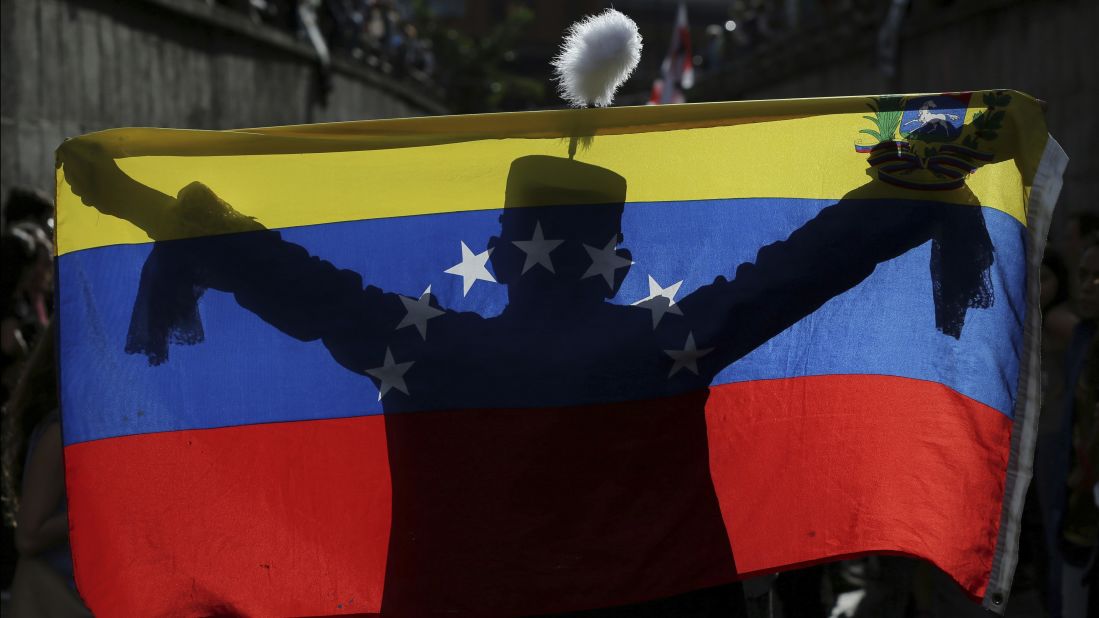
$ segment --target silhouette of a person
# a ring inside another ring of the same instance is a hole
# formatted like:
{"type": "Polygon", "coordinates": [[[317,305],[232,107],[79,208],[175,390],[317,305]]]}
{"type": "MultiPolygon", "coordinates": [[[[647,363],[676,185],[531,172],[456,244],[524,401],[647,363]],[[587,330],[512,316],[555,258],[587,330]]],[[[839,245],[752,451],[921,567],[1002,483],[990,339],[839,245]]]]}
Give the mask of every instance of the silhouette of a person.
{"type": "MultiPolygon", "coordinates": [[[[446,310],[427,295],[413,299],[365,285],[358,273],[339,269],[233,210],[202,185],[192,183],[176,200],[133,182],[112,164],[93,173],[66,164],[66,176],[75,193],[104,212],[133,221],[155,240],[177,235],[169,226],[189,225],[207,233],[240,232],[204,238],[200,252],[187,242],[157,242],[144,270],[126,350],[163,362],[169,341],[201,341],[195,302],[204,287],[231,292],[239,304],[296,340],[321,341],[340,365],[375,382],[384,409],[393,493],[391,533],[382,608],[385,612],[558,610],[606,605],[608,599],[637,599],[638,589],[652,598],[730,581],[735,575],[732,551],[710,477],[705,412],[709,385],[718,372],[869,275],[876,266],[930,240],[935,243],[932,266],[938,329],[957,338],[967,309],[991,303],[986,272],[993,258],[979,207],[865,200],[870,184],[828,207],[786,239],[761,249],[755,260],[674,302],[660,288],[637,306],[610,304],[632,264],[621,235],[627,181],[609,170],[567,159],[533,156],[513,161],[498,236],[489,241],[492,270],[508,291],[508,305],[496,317],[446,310]],[[539,207],[529,203],[584,205],[539,207]]],[[[472,283],[484,267],[470,252],[453,271],[472,283]]]]}

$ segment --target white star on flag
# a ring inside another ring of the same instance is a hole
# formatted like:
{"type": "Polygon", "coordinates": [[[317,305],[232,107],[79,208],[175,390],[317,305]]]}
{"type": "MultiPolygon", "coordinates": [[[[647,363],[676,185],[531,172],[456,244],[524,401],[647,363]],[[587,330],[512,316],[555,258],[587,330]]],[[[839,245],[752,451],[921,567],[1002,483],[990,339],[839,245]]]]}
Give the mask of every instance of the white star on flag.
{"type": "Polygon", "coordinates": [[[404,375],[414,363],[414,361],[395,363],[390,349],[386,347],[384,364],[380,367],[364,370],[380,381],[378,400],[382,399],[389,390],[394,388],[409,396],[409,392],[404,379],[404,375]]]}
{"type": "Polygon", "coordinates": [[[407,326],[414,326],[426,341],[427,321],[444,313],[444,311],[435,308],[430,305],[431,295],[431,286],[429,285],[418,299],[419,300],[403,296],[398,296],[404,306],[406,314],[395,329],[400,329],[407,326]]]}
{"type": "Polygon", "coordinates": [[[583,245],[592,260],[592,264],[581,278],[583,279],[594,276],[603,276],[608,286],[613,290],[616,270],[634,264],[631,260],[619,256],[615,251],[618,240],[617,234],[611,238],[605,248],[601,249],[585,244],[583,245]]]}
{"type": "Polygon", "coordinates": [[[463,296],[467,295],[473,284],[478,280],[497,283],[486,267],[487,262],[492,252],[492,248],[475,255],[462,240],[461,245],[462,258],[461,262],[446,270],[446,273],[462,277],[463,283],[463,296]]]}
{"type": "Polygon", "coordinates": [[[697,363],[698,359],[712,352],[714,348],[697,349],[693,336],[693,333],[689,332],[683,350],[664,350],[664,352],[672,358],[674,362],[668,376],[669,378],[673,376],[681,369],[686,369],[698,376],[698,370],[697,363]]]}
{"type": "Polygon", "coordinates": [[[540,222],[536,222],[533,238],[528,241],[511,241],[526,254],[522,274],[524,274],[535,265],[541,265],[551,272],[555,273],[549,253],[564,242],[563,240],[548,240],[544,238],[540,222]]]}
{"type": "Polygon", "coordinates": [[[650,295],[647,297],[632,304],[652,310],[653,329],[655,330],[665,313],[670,313],[676,315],[683,315],[673,298],[684,281],[681,280],[665,288],[661,287],[650,274],[648,278],[650,295]]]}

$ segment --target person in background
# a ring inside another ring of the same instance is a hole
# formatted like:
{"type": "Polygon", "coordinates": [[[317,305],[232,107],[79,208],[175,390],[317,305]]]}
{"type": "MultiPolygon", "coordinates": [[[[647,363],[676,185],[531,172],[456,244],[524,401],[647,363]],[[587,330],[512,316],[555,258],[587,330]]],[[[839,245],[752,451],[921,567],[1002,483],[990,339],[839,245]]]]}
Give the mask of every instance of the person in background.
{"type": "Polygon", "coordinates": [[[1066,263],[1074,266],[1078,263],[1088,245],[1094,242],[1095,237],[1099,234],[1099,213],[1084,211],[1080,211],[1069,216],[1066,220],[1061,241],[1061,246],[1066,263]]]}
{"type": "Polygon", "coordinates": [[[1047,601],[1051,618],[1071,618],[1087,616],[1088,590],[1084,577],[1099,534],[1093,502],[1086,501],[1095,481],[1087,482],[1095,476],[1094,446],[1088,446],[1095,428],[1094,408],[1087,405],[1089,352],[1094,347],[1099,316],[1099,238],[1091,237],[1081,251],[1077,269],[1076,286],[1076,311],[1081,321],[1075,326],[1064,359],[1064,394],[1061,400],[1059,414],[1052,438],[1043,445],[1042,465],[1048,466],[1043,498],[1043,518],[1050,560],[1047,582],[1047,601]]]}
{"type": "Polygon", "coordinates": [[[2,391],[0,402],[6,401],[19,374],[22,363],[48,321],[52,308],[52,260],[53,246],[45,231],[34,222],[22,221],[5,230],[0,246],[4,267],[0,276],[0,300],[3,304],[0,316],[0,358],[2,362],[2,391]]]}
{"type": "Polygon", "coordinates": [[[58,408],[53,329],[48,328],[35,346],[4,414],[2,477],[6,517],[15,519],[15,545],[19,558],[12,586],[10,613],[12,617],[33,616],[90,616],[76,593],[68,534],[67,502],[65,493],[62,439],[58,408]]]}
{"type": "MultiPolygon", "coordinates": [[[[1072,336],[1072,332],[1079,320],[1071,308],[1070,297],[1072,282],[1066,262],[1058,251],[1050,247],[1045,251],[1041,268],[1041,294],[1040,299],[1043,321],[1043,372],[1052,364],[1058,372],[1063,360],[1062,356],[1072,336]]],[[[1045,381],[1047,376],[1043,376],[1044,387],[1053,388],[1053,383],[1061,374],[1052,372],[1048,377],[1050,382],[1045,381]]]]}
{"type": "MultiPolygon", "coordinates": [[[[1084,369],[1076,387],[1072,445],[1073,464],[1067,482],[1067,496],[1061,543],[1066,563],[1063,583],[1065,616],[1069,617],[1094,615],[1097,604],[1096,558],[1099,551],[1099,506],[1096,492],[1099,488],[1099,337],[1092,337],[1084,369]]],[[[1099,279],[1099,267],[1092,270],[1099,279]]],[[[1099,280],[1091,284],[1099,288],[1099,280]]]]}
{"type": "MultiPolygon", "coordinates": [[[[1043,524],[1042,504],[1049,504],[1064,482],[1063,472],[1056,464],[1059,458],[1058,451],[1063,448],[1059,443],[1065,388],[1065,355],[1075,327],[1079,320],[1071,308],[1070,291],[1073,286],[1072,277],[1060,253],[1052,247],[1047,247],[1041,267],[1041,280],[1042,340],[1041,345],[1042,399],[1038,429],[1038,441],[1034,464],[1034,478],[1024,507],[1020,545],[1020,560],[1016,577],[1017,582],[1026,584],[1032,581],[1039,586],[1049,578],[1050,545],[1053,541],[1052,530],[1043,524]]],[[[1045,603],[1049,595],[1048,591],[1040,597],[1045,603]]]]}
{"type": "Polygon", "coordinates": [[[40,191],[26,187],[14,187],[9,192],[3,206],[1,256],[4,265],[0,279],[0,322],[0,369],[3,373],[0,383],[0,405],[7,400],[10,390],[19,374],[21,363],[33,345],[35,336],[41,331],[48,320],[52,305],[52,267],[54,216],[54,205],[47,195],[40,191]]]}
{"type": "MultiPolygon", "coordinates": [[[[54,205],[44,192],[25,187],[13,187],[4,201],[0,222],[3,269],[0,278],[0,325],[0,407],[7,401],[37,334],[40,332],[52,301],[49,282],[52,277],[52,246],[49,241],[54,225],[54,205]],[[36,305],[44,311],[32,310],[36,305]],[[40,293],[27,293],[37,289],[40,293]]],[[[14,575],[16,560],[13,529],[9,518],[4,518],[0,541],[0,588],[6,591],[10,586],[14,575]]]]}
{"type": "Polygon", "coordinates": [[[7,230],[10,226],[21,223],[28,222],[38,225],[46,232],[48,236],[52,236],[54,225],[54,204],[48,195],[40,190],[27,187],[13,187],[9,192],[4,204],[3,215],[3,229],[7,230]]]}
{"type": "Polygon", "coordinates": [[[1039,472],[1038,485],[1062,482],[1062,477],[1051,479],[1041,476],[1044,471],[1041,451],[1044,442],[1057,433],[1060,426],[1066,383],[1065,367],[1066,353],[1074,331],[1080,320],[1072,308],[1070,293],[1074,283],[1065,262],[1057,251],[1051,247],[1045,251],[1041,268],[1041,280],[1042,342],[1041,359],[1042,381],[1042,405],[1039,424],[1039,449],[1037,465],[1039,472]]]}
{"type": "Polygon", "coordinates": [[[1096,374],[1095,364],[1099,363],[1099,339],[1096,335],[1099,318],[1099,238],[1090,237],[1079,260],[1077,312],[1082,320],[1075,330],[1068,354],[1066,403],[1069,418],[1065,424],[1069,428],[1070,446],[1069,455],[1070,467],[1066,481],[1063,517],[1060,522],[1060,547],[1064,564],[1061,583],[1064,617],[1069,618],[1089,616],[1089,578],[1094,579],[1094,557],[1099,540],[1099,511],[1096,507],[1093,489],[1099,479],[1099,447],[1095,392],[1097,383],[1087,378],[1096,374]]]}

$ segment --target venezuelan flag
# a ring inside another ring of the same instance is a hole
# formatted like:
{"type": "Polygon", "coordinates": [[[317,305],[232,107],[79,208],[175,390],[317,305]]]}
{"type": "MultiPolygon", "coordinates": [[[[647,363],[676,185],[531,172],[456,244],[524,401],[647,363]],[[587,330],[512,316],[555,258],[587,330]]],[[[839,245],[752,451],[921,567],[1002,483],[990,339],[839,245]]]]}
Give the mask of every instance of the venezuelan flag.
{"type": "Polygon", "coordinates": [[[1037,402],[1037,268],[1064,161],[1035,100],[1016,91],[727,103],[409,119],[212,132],[153,129],[118,129],[71,139],[58,150],[58,258],[61,395],[72,545],[79,591],[96,615],[536,614],[633,603],[816,562],[878,552],[906,554],[932,560],[989,607],[1002,607],[1011,581],[1022,501],[1029,478],[1037,402]]]}

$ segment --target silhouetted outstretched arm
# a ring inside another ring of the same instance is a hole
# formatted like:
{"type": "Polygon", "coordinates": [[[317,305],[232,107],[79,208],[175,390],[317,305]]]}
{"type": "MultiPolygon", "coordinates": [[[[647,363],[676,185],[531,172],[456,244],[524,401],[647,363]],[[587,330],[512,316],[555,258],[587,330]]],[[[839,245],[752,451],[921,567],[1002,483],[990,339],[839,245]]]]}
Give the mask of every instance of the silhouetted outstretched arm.
{"type": "Polygon", "coordinates": [[[144,267],[127,342],[127,352],[146,354],[154,365],[166,360],[169,341],[188,343],[202,341],[203,334],[195,303],[206,287],[232,293],[239,304],[288,335],[303,341],[322,340],[338,362],[357,372],[381,358],[383,337],[373,335],[390,333],[400,319],[402,308],[397,296],[373,287],[364,288],[360,275],[310,255],[304,247],[282,240],[281,235],[233,209],[204,185],[192,182],[174,198],[133,181],[109,159],[92,165],[63,159],[66,178],[74,193],[105,214],[120,217],[140,227],[157,242],[144,267]]]}
{"type": "Polygon", "coordinates": [[[990,306],[991,294],[987,273],[992,261],[992,248],[979,206],[850,198],[826,208],[785,240],[761,248],[754,263],[740,265],[731,281],[720,276],[714,283],[700,288],[678,303],[686,316],[704,316],[701,323],[710,325],[713,332],[695,333],[715,346],[720,359],[717,371],[740,358],[811,313],[832,298],[856,286],[873,272],[877,266],[929,241],[933,241],[930,269],[938,330],[953,337],[959,337],[967,308],[990,306]]]}
{"type": "Polygon", "coordinates": [[[239,213],[199,183],[193,183],[184,188],[177,197],[169,196],[132,179],[120,169],[114,159],[92,146],[68,142],[57,152],[65,180],[74,194],[85,204],[95,208],[104,214],[124,219],[141,229],[152,239],[158,241],[205,235],[262,230],[263,226],[251,218],[239,213]]]}

